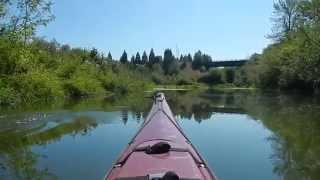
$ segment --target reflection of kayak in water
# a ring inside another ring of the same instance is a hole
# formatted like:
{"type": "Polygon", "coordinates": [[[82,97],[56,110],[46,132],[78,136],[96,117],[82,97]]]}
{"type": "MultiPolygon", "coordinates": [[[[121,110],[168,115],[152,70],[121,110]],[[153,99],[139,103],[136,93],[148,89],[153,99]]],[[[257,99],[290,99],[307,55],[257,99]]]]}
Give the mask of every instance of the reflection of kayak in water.
{"type": "Polygon", "coordinates": [[[162,93],[158,93],[155,98],[153,106],[149,114],[141,128],[117,161],[106,177],[107,180],[112,180],[116,179],[121,180],[156,179],[183,179],[216,180],[215,176],[210,171],[206,164],[199,154],[184,134],[175,119],[162,93]]]}

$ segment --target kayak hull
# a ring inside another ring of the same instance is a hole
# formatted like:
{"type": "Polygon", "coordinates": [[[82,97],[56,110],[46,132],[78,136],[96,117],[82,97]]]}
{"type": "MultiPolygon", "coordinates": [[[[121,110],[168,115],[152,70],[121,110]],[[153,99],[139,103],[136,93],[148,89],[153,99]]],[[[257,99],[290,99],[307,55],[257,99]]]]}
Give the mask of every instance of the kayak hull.
{"type": "Polygon", "coordinates": [[[163,94],[159,93],[155,99],[152,108],[145,121],[140,129],[116,162],[108,174],[105,179],[109,180],[120,179],[137,179],[137,177],[145,177],[141,179],[149,179],[146,177],[160,177],[169,172],[173,172],[181,179],[193,179],[214,180],[216,179],[214,175],[207,166],[202,158],[185,135],[175,119],[163,94]],[[149,154],[144,150],[155,146],[160,143],[170,146],[168,152],[163,153],[149,154]]]}

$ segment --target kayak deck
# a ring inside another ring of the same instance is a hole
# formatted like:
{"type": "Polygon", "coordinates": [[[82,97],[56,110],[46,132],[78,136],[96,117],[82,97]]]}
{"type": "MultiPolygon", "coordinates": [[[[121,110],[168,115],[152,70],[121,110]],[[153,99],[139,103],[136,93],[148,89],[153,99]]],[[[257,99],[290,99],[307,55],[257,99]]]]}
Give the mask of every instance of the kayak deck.
{"type": "Polygon", "coordinates": [[[175,119],[165,99],[164,95],[160,92],[156,97],[152,108],[144,123],[136,135],[122,154],[113,167],[106,178],[107,180],[122,179],[161,179],[167,172],[172,172],[180,178],[178,179],[196,179],[215,180],[215,176],[210,171],[204,161],[184,134],[175,119]],[[155,149],[155,153],[151,151],[155,149]]]}

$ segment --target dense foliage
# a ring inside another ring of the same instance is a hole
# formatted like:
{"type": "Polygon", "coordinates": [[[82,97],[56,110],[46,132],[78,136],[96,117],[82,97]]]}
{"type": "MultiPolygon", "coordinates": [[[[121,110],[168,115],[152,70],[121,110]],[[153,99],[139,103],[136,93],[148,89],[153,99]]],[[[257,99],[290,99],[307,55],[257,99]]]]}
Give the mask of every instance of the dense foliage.
{"type": "Polygon", "coordinates": [[[41,39],[34,38],[31,43],[25,46],[22,42],[17,42],[13,43],[4,38],[0,38],[0,55],[1,59],[0,74],[0,99],[2,104],[13,103],[17,101],[26,102],[42,99],[52,99],[60,97],[99,95],[105,95],[109,93],[126,93],[134,90],[138,88],[145,88],[151,84],[151,80],[149,80],[143,76],[143,70],[130,69],[130,67],[119,63],[113,62],[99,54],[95,48],[90,51],[77,48],[71,48],[67,45],[60,45],[55,42],[48,42],[41,39]]]}
{"type": "Polygon", "coordinates": [[[295,89],[314,92],[319,90],[320,76],[320,0],[277,0],[274,5],[274,18],[273,16],[274,25],[273,32],[270,36],[274,41],[274,43],[270,45],[264,50],[262,54],[256,54],[251,57],[251,62],[247,65],[237,72],[236,78],[239,85],[247,84],[263,88],[272,88],[290,90],[295,89]]]}

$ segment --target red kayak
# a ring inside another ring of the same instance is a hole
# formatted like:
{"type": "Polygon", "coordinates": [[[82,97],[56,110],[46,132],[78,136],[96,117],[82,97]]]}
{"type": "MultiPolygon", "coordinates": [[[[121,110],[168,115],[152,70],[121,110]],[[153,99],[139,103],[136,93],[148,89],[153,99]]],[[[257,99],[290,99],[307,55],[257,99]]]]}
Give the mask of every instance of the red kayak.
{"type": "Polygon", "coordinates": [[[107,180],[162,180],[160,179],[169,180],[181,179],[192,180],[215,180],[216,178],[200,155],[182,131],[181,127],[177,123],[167,103],[163,93],[158,93],[155,97],[153,106],[144,123],[138,132],[129,144],[106,177],[107,180]]]}

